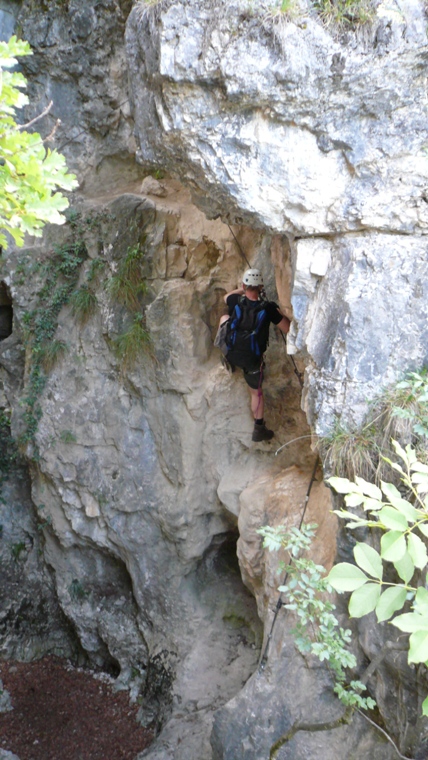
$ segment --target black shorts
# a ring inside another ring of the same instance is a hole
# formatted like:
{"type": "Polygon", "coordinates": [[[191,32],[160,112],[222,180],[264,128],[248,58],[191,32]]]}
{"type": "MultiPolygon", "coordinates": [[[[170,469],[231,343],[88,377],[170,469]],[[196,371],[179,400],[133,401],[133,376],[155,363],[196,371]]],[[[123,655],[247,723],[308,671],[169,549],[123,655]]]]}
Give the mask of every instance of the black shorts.
{"type": "Polygon", "coordinates": [[[251,389],[256,390],[262,385],[264,373],[265,363],[262,356],[258,359],[253,356],[249,356],[232,350],[227,353],[226,358],[232,366],[242,369],[245,381],[251,389]]]}
{"type": "Polygon", "coordinates": [[[260,365],[257,369],[248,370],[243,368],[244,378],[246,382],[251,389],[256,390],[262,387],[263,377],[263,363],[261,367],[260,365]]]}

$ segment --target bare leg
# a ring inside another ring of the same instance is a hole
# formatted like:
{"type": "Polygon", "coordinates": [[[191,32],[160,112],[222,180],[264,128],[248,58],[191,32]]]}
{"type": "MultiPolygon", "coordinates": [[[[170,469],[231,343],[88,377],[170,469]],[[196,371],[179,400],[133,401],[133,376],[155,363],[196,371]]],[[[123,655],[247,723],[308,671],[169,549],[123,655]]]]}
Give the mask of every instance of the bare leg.
{"type": "Polygon", "coordinates": [[[264,415],[264,400],[262,388],[256,389],[249,388],[251,396],[251,409],[254,419],[263,419],[264,415]]]}

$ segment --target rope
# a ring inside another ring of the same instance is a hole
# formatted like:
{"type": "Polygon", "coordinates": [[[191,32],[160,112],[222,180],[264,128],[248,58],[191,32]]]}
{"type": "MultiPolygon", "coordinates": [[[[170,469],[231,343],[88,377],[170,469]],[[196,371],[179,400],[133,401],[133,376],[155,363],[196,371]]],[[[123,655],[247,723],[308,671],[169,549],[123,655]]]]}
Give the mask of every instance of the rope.
{"type": "MultiPolygon", "coordinates": [[[[274,612],[274,616],[269,634],[268,635],[265,649],[259,665],[259,672],[263,671],[266,665],[268,658],[268,652],[279,610],[283,607],[282,596],[280,593],[274,612]]],[[[318,454],[315,463],[305,499],[301,519],[299,525],[299,531],[302,526],[310,496],[312,486],[315,480],[320,459],[318,454]]],[[[293,356],[287,353],[287,345],[285,335],[281,332],[282,337],[286,353],[293,365],[293,370],[299,381],[301,388],[304,386],[303,373],[299,371],[293,356]]],[[[251,265],[243,250],[230,225],[227,224],[241,254],[250,269],[251,265]]],[[[261,291],[262,300],[268,300],[264,288],[261,291]]],[[[282,585],[285,585],[288,577],[287,571],[282,585]]],[[[291,557],[290,564],[293,562],[291,557]]]]}
{"type": "Polygon", "coordinates": [[[293,365],[293,370],[297,377],[299,381],[302,390],[304,386],[303,373],[298,370],[296,363],[292,354],[288,354],[287,351],[287,344],[286,339],[284,333],[281,332],[282,340],[283,338],[284,346],[285,350],[288,357],[291,361],[293,365]]]}
{"type": "MultiPolygon", "coordinates": [[[[266,665],[268,658],[268,654],[273,632],[279,611],[283,605],[282,594],[280,594],[274,610],[274,617],[272,622],[270,631],[267,638],[266,644],[259,666],[259,673],[263,671],[266,665]]],[[[299,530],[301,529],[308,504],[313,484],[316,478],[316,474],[320,459],[319,454],[316,459],[307,491],[304,502],[303,509],[299,525],[299,530]]],[[[288,570],[284,577],[282,585],[285,585],[288,578],[288,570]]],[[[291,565],[293,561],[291,557],[289,565],[291,565]]]]}
{"type": "Polygon", "coordinates": [[[232,229],[230,225],[228,223],[227,225],[236,243],[241,254],[246,262],[248,266],[248,268],[251,268],[251,265],[246,256],[241,246],[232,229]]]}

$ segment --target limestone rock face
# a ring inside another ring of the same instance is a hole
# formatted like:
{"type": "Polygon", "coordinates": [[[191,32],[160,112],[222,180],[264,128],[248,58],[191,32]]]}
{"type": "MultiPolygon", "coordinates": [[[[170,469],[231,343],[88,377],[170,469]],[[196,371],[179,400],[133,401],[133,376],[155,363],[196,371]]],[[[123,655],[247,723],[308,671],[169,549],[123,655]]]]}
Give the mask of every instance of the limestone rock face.
{"type": "MultiPolygon", "coordinates": [[[[13,409],[12,422],[15,436],[27,441],[26,454],[32,459],[32,500],[37,507],[44,541],[44,556],[52,571],[59,603],[92,665],[109,669],[141,704],[141,721],[164,729],[150,752],[153,758],[177,760],[178,739],[183,760],[200,760],[211,757],[210,734],[214,711],[235,695],[256,668],[263,633],[252,595],[243,586],[236,559],[236,528],[239,493],[235,479],[239,473],[240,489],[267,470],[278,479],[282,469],[296,462],[304,479],[313,456],[304,442],[292,440],[309,431],[300,404],[300,388],[279,335],[272,333],[267,359],[266,416],[275,428],[278,443],[291,442],[274,460],[272,445],[251,443],[252,422],[248,394],[241,373],[227,374],[212,343],[223,308],[222,295],[238,284],[244,267],[230,229],[219,220],[210,222],[190,201],[189,193],[176,182],[164,180],[161,194],[157,182],[136,183],[134,190],[104,203],[80,202],[64,230],[48,230],[42,245],[5,255],[2,276],[13,299],[14,331],[7,341],[22,341],[22,328],[33,318],[37,330],[50,315],[48,303],[67,282],[57,247],[66,252],[66,274],[77,244],[83,253],[75,289],[89,286],[97,304],[92,314],[82,321],[69,303],[60,310],[54,338],[67,348],[47,374],[41,391],[34,388],[31,371],[35,359],[32,340],[25,340],[25,362],[14,382],[7,383],[6,359],[3,366],[5,400],[13,409]],[[115,346],[133,323],[133,313],[114,297],[112,285],[123,260],[141,250],[141,272],[147,287],[138,305],[152,344],[133,365],[119,360],[115,346]],[[28,404],[35,392],[41,413],[33,436],[28,432],[28,404]],[[52,294],[42,289],[48,275],[52,294]]],[[[273,295],[275,266],[289,272],[289,248],[285,238],[234,228],[248,255],[267,270],[266,284],[273,295]]],[[[289,309],[289,276],[281,287],[283,309],[289,309]]]]}
{"type": "MultiPolygon", "coordinates": [[[[49,654],[66,657],[76,656],[79,651],[77,640],[58,604],[54,579],[43,558],[43,541],[40,528],[45,522],[42,512],[35,508],[31,498],[31,483],[24,460],[18,457],[7,426],[0,417],[1,438],[0,443],[0,561],[2,581],[0,587],[0,658],[27,661],[49,654]]],[[[2,379],[5,374],[4,367],[0,365],[2,379]]]]}
{"type": "Polygon", "coordinates": [[[401,2],[395,10],[380,2],[373,25],[360,31],[334,35],[325,30],[313,14],[302,11],[300,20],[271,19],[263,2],[250,11],[247,1],[197,0],[193,4],[165,2],[150,11],[136,4],[127,23],[128,56],[140,157],[179,173],[191,186],[199,205],[211,215],[220,213],[256,226],[287,232],[292,242],[294,323],[289,348],[307,355],[306,411],[317,432],[325,433],[338,415],[345,422],[360,422],[367,399],[409,367],[419,367],[426,359],[426,263],[423,251],[428,222],[426,132],[427,117],[423,70],[427,49],[426,23],[422,4],[401,2]]]}
{"type": "MultiPolygon", "coordinates": [[[[7,540],[0,545],[1,560],[10,573],[2,602],[2,655],[31,657],[51,651],[74,654],[77,641],[92,665],[107,668],[141,703],[140,720],[161,733],[142,757],[155,760],[265,760],[274,742],[297,721],[336,720],[339,710],[327,670],[297,655],[289,632],[294,620],[280,611],[263,671],[258,671],[278,597],[278,558],[264,552],[257,529],[264,523],[298,525],[315,458],[307,418],[316,432],[327,432],[335,418],[358,422],[379,386],[426,359],[427,267],[424,242],[427,230],[426,23],[420,3],[400,0],[396,11],[381,3],[372,27],[333,36],[309,13],[299,21],[271,23],[264,0],[256,13],[246,0],[163,1],[154,7],[122,0],[38,4],[0,0],[0,33],[7,37],[18,23],[36,53],[22,65],[30,81],[29,119],[54,100],[43,135],[61,118],[56,143],[81,181],[65,226],[2,256],[1,280],[13,306],[13,333],[0,343],[0,408],[12,412],[12,429],[28,459],[32,486],[16,490],[17,474],[7,478],[1,513],[7,540]],[[300,385],[281,338],[272,329],[265,385],[267,422],[275,429],[275,442],[254,447],[247,389],[240,373],[228,375],[212,345],[226,292],[238,286],[247,263],[263,268],[267,292],[294,321],[287,349],[295,353],[298,370],[306,369],[302,412],[300,385]],[[35,330],[51,319],[45,285],[48,275],[51,295],[59,294],[50,340],[59,353],[34,382],[35,330]],[[139,280],[144,282],[133,308],[117,290],[123,263],[140,260],[139,280]],[[89,292],[93,309],[86,315],[64,294],[76,256],[79,260],[72,291],[89,292]],[[28,630],[15,630],[11,622],[32,597],[40,599],[47,616],[28,614],[28,630]],[[136,326],[147,331],[146,351],[132,361],[122,347],[136,326]],[[36,645],[29,645],[33,625],[36,645]]],[[[361,718],[332,732],[300,732],[278,753],[278,759],[395,758],[395,749],[361,718]]],[[[373,684],[383,721],[407,755],[420,751],[423,728],[415,721],[415,675],[399,663],[405,698],[394,704],[385,694],[396,681],[393,653],[373,684]]],[[[336,529],[327,492],[318,473],[307,515],[320,525],[314,556],[327,566],[334,560],[336,529]]],[[[368,660],[377,653],[369,630],[352,628],[368,660]]]]}

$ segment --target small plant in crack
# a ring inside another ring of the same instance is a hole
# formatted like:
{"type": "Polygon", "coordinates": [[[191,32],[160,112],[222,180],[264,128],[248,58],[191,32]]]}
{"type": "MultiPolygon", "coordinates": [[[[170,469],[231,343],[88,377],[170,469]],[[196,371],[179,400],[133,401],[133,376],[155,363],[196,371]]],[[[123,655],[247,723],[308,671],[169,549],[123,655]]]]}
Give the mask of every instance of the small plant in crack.
{"type": "Polygon", "coordinates": [[[22,542],[18,542],[11,545],[11,554],[13,559],[17,562],[19,561],[23,552],[26,551],[26,545],[25,543],[21,541],[22,542]]]}
{"type": "Polygon", "coordinates": [[[113,349],[116,355],[121,361],[123,369],[132,369],[140,358],[145,355],[151,353],[152,343],[149,333],[146,328],[143,314],[136,314],[129,329],[113,341],[113,349]]]}
{"type": "Polygon", "coordinates": [[[84,325],[93,314],[95,312],[97,305],[97,299],[94,293],[91,289],[88,284],[84,284],[72,293],[70,300],[70,303],[72,312],[79,324],[84,325]]]}
{"type": "Polygon", "coordinates": [[[144,253],[140,245],[128,249],[126,255],[120,262],[118,268],[117,273],[112,276],[108,284],[108,289],[112,298],[131,311],[136,311],[140,305],[139,297],[147,292],[147,286],[142,276],[142,266],[144,253]]]}
{"type": "Polygon", "coordinates": [[[81,581],[77,579],[73,579],[68,588],[68,590],[71,600],[77,602],[82,602],[89,596],[89,592],[86,589],[84,585],[81,581]]]}
{"type": "Polygon", "coordinates": [[[71,430],[65,429],[66,430],[62,430],[60,434],[60,438],[61,442],[68,444],[73,443],[75,443],[77,439],[75,435],[71,430]]]}

